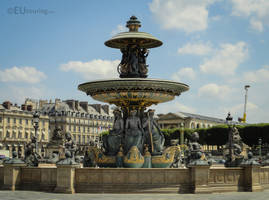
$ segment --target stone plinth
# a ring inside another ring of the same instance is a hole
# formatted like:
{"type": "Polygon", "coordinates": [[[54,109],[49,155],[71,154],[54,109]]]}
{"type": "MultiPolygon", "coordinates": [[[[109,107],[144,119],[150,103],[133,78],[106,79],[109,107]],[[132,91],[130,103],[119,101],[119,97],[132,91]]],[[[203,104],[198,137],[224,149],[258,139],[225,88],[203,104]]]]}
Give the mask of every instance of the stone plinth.
{"type": "Polygon", "coordinates": [[[22,163],[24,164],[5,164],[4,167],[4,184],[3,189],[5,189],[15,191],[16,187],[21,185],[21,168],[26,166],[26,164],[22,163]]]}
{"type": "Polygon", "coordinates": [[[211,189],[209,187],[209,170],[210,166],[208,165],[192,165],[194,166],[189,166],[190,170],[190,181],[191,179],[190,191],[193,193],[212,193],[211,189]]]}
{"type": "Polygon", "coordinates": [[[75,193],[75,169],[80,167],[80,165],[57,165],[57,184],[55,189],[54,192],[61,193],[67,193],[71,194],[75,193]]]}
{"type": "Polygon", "coordinates": [[[244,181],[245,187],[244,185],[245,191],[255,192],[259,191],[263,191],[263,188],[261,184],[260,177],[260,173],[261,167],[257,165],[245,165],[243,166],[244,170],[244,181]]]}

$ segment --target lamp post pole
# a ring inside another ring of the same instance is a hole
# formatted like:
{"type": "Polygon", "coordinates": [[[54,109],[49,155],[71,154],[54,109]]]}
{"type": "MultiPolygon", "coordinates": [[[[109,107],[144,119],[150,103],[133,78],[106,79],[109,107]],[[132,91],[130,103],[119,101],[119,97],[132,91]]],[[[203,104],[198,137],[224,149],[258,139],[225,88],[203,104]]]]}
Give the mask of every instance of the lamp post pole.
{"type": "Polygon", "coordinates": [[[35,143],[36,149],[37,154],[39,152],[38,145],[38,133],[39,123],[39,119],[40,115],[38,111],[35,111],[34,115],[33,113],[33,126],[35,130],[36,144],[35,143]]]}
{"type": "Polygon", "coordinates": [[[262,148],[262,139],[260,138],[258,139],[259,149],[259,159],[261,159],[262,155],[261,146],[262,148]]]}
{"type": "Polygon", "coordinates": [[[180,143],[181,147],[183,147],[184,141],[184,123],[182,123],[184,122],[180,123],[180,143]]]}
{"type": "Polygon", "coordinates": [[[232,160],[232,145],[233,141],[232,136],[231,125],[231,121],[232,123],[233,118],[230,113],[231,112],[229,112],[226,118],[226,122],[228,126],[229,130],[229,137],[228,135],[229,139],[229,162],[233,161],[232,160]]]}

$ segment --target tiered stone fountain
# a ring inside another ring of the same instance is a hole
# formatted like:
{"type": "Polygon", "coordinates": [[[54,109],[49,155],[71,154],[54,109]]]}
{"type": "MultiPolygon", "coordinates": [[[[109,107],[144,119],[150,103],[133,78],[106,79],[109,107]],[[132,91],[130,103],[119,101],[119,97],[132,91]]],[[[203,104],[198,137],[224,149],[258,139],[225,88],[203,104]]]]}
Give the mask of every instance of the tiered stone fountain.
{"type": "Polygon", "coordinates": [[[78,89],[89,95],[94,99],[103,102],[116,105],[118,109],[114,111],[115,119],[114,126],[109,135],[104,137],[104,146],[106,153],[96,149],[96,159],[99,166],[138,167],[169,167],[173,161],[176,149],[171,147],[164,149],[164,138],[157,124],[153,118],[154,114],[154,110],[146,109],[152,105],[170,101],[189,89],[188,85],[172,81],[147,78],[148,74],[148,66],[146,63],[146,59],[149,53],[149,49],[161,46],[162,42],[150,34],[137,31],[142,26],[135,16],[132,16],[125,27],[129,28],[129,32],[123,32],[116,35],[109,40],[105,42],[105,46],[118,49],[122,52],[122,59],[117,68],[120,78],[116,79],[102,80],[87,82],[79,85],[78,89]]]}

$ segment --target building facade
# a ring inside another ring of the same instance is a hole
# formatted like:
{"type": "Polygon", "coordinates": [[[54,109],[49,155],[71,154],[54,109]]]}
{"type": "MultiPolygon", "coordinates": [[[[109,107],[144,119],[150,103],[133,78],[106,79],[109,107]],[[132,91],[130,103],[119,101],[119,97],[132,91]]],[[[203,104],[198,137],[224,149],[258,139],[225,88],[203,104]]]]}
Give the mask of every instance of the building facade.
{"type": "MultiPolygon", "coordinates": [[[[20,107],[16,105],[12,105],[12,102],[7,101],[0,105],[0,142],[1,148],[5,150],[9,150],[10,154],[10,158],[13,150],[17,151],[19,155],[24,155],[25,145],[31,141],[31,137],[35,135],[35,131],[33,125],[33,115],[34,111],[32,106],[28,105],[29,106],[23,105],[20,107]]],[[[41,149],[48,143],[49,139],[49,134],[48,136],[49,128],[49,117],[46,115],[40,115],[39,123],[39,127],[37,131],[37,138],[40,143],[41,141],[41,149]]]]}
{"type": "Polygon", "coordinates": [[[159,114],[157,120],[157,121],[161,128],[165,129],[176,128],[180,128],[181,124],[183,124],[185,129],[186,128],[194,129],[197,128],[208,128],[216,125],[225,124],[226,122],[225,120],[211,117],[194,114],[187,113],[183,112],[176,112],[178,113],[159,114]]]}
{"type": "Polygon", "coordinates": [[[103,131],[107,131],[112,128],[114,119],[113,114],[110,109],[108,105],[94,104],[88,104],[88,102],[80,102],[76,100],[69,100],[61,101],[60,99],[56,99],[55,102],[41,101],[39,103],[39,109],[42,114],[49,116],[49,138],[51,138],[55,127],[60,127],[63,133],[70,132],[74,141],[77,145],[82,147],[87,145],[91,141],[99,145],[101,141],[101,134],[103,131]]]}

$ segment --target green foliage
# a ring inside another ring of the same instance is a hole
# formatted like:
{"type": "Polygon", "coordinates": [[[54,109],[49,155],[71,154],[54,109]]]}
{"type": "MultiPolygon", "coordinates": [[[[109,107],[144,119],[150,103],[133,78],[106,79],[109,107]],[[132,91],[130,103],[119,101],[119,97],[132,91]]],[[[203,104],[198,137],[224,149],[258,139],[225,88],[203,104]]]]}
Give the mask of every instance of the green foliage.
{"type": "MultiPolygon", "coordinates": [[[[206,144],[209,145],[215,145],[219,146],[224,145],[228,142],[228,138],[229,128],[227,125],[220,125],[208,128],[190,129],[184,129],[184,137],[188,139],[190,139],[190,135],[194,132],[198,132],[200,137],[200,143],[204,145],[206,144]]],[[[257,145],[258,143],[258,139],[261,138],[263,144],[265,143],[269,143],[269,124],[253,124],[244,126],[240,125],[236,125],[237,128],[244,143],[245,143],[250,146],[257,145]]],[[[162,129],[162,131],[164,135],[166,140],[165,145],[170,145],[170,140],[173,139],[179,139],[180,142],[180,130],[181,129],[177,128],[175,129],[162,129]]]]}
{"type": "Polygon", "coordinates": [[[110,134],[109,133],[109,131],[105,131],[101,132],[101,134],[102,136],[110,134]]]}

